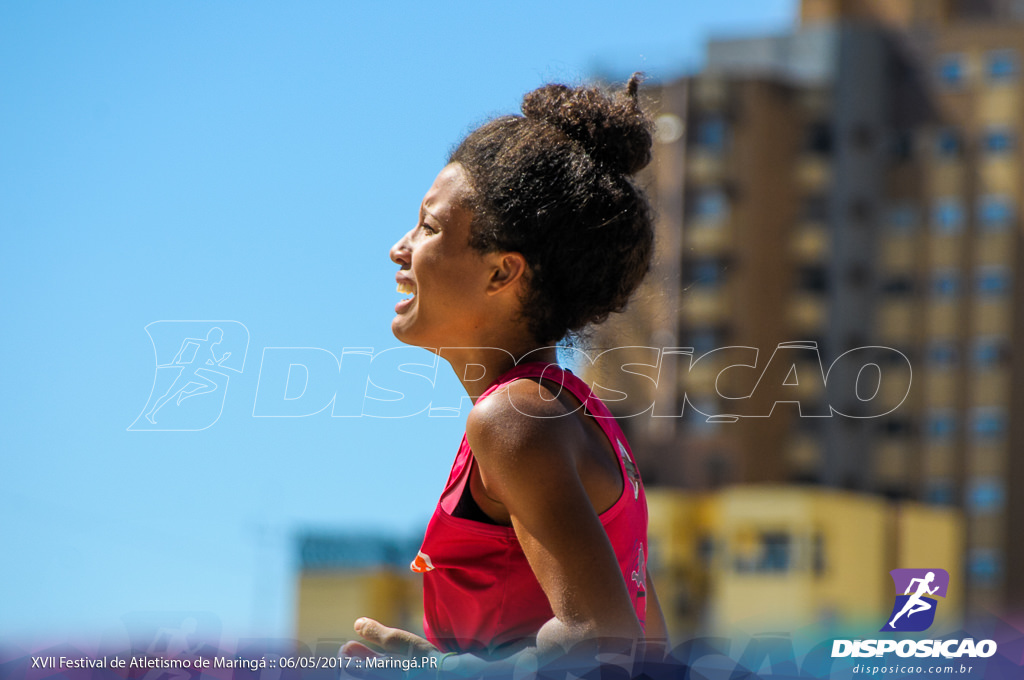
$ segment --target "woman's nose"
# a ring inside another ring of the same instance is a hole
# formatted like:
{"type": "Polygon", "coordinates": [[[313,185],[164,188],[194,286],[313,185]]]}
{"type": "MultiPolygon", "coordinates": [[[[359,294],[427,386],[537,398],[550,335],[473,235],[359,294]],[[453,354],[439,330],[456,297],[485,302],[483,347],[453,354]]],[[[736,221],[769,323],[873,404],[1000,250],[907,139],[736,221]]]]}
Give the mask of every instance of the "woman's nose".
{"type": "Polygon", "coordinates": [[[408,265],[410,261],[410,249],[408,244],[409,238],[411,232],[406,234],[397,242],[392,246],[389,252],[390,258],[394,263],[402,265],[408,265]]]}

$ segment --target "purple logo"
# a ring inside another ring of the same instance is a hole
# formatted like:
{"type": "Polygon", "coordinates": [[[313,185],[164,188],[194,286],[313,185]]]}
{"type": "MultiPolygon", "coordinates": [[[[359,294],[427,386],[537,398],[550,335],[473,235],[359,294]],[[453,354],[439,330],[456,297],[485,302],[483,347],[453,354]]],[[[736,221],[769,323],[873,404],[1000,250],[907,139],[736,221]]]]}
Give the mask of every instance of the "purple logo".
{"type": "Polygon", "coordinates": [[[947,571],[937,568],[929,569],[896,569],[889,572],[893,579],[896,593],[895,603],[891,614],[886,624],[880,631],[920,632],[930,627],[933,623],[938,602],[935,597],[946,597],[949,581],[949,575],[947,571]]]}

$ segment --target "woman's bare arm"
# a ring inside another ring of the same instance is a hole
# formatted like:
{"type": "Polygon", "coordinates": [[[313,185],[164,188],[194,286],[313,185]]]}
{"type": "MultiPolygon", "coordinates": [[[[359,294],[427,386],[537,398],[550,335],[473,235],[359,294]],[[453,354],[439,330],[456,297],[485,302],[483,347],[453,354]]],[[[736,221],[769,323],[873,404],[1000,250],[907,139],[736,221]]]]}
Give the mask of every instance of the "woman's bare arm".
{"type": "MultiPolygon", "coordinates": [[[[506,511],[526,556],[555,614],[538,632],[535,653],[543,657],[568,651],[580,641],[601,638],[638,640],[644,637],[612,546],[579,477],[573,448],[582,442],[577,423],[566,406],[553,397],[537,400],[537,383],[526,381],[511,384],[508,389],[519,389],[511,398],[497,393],[472,410],[467,425],[467,436],[481,475],[484,494],[506,511]]],[[[362,637],[391,653],[438,653],[427,641],[418,636],[362,618],[356,628],[362,637]]],[[[664,619],[649,574],[647,578],[647,640],[667,644],[664,619]]],[[[479,663],[460,656],[461,661],[449,660],[445,664],[479,663]]],[[[509,657],[500,664],[514,664],[518,659],[509,657]]],[[[358,643],[350,643],[350,652],[359,647],[358,643]]]]}
{"type": "Polygon", "coordinates": [[[537,383],[520,380],[473,408],[467,424],[467,435],[488,497],[504,505],[523,550],[550,604],[555,617],[542,627],[537,636],[538,651],[568,649],[581,640],[595,638],[641,639],[643,634],[612,546],[577,472],[576,448],[581,445],[579,421],[558,398],[541,399],[537,383]]]}
{"type": "Polygon", "coordinates": [[[668,634],[667,625],[655,588],[652,576],[649,571],[646,576],[647,588],[645,632],[645,636],[649,643],[663,646],[666,652],[671,646],[671,641],[668,634]]]}

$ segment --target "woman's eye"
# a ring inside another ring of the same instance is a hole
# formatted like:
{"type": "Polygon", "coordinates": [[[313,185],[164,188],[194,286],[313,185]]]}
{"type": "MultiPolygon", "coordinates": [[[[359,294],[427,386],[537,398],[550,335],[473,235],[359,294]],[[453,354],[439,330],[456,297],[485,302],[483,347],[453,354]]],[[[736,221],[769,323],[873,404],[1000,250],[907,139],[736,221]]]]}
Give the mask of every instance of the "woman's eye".
{"type": "Polygon", "coordinates": [[[436,229],[430,225],[425,222],[421,222],[420,226],[426,231],[429,233],[437,233],[437,229],[436,229]]]}

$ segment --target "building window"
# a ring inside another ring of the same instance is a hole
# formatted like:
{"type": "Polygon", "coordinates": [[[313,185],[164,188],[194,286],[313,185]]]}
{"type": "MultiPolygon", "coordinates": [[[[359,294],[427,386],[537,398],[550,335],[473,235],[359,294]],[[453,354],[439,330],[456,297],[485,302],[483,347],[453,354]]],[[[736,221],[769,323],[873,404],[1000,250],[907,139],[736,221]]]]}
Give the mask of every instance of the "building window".
{"type": "Polygon", "coordinates": [[[954,158],[960,155],[961,151],[961,137],[958,131],[954,128],[942,128],[936,133],[935,144],[935,151],[936,155],[942,158],[954,158]]]}
{"type": "Polygon", "coordinates": [[[719,333],[715,329],[703,328],[705,329],[694,330],[688,334],[687,344],[692,347],[694,352],[693,357],[699,357],[722,346],[719,333]]]}
{"type": "Polygon", "coordinates": [[[944,198],[936,201],[933,208],[933,221],[934,229],[937,233],[946,234],[958,233],[962,229],[964,221],[964,212],[961,201],[956,198],[944,198]]]}
{"type": "Polygon", "coordinates": [[[782,531],[762,531],[753,537],[747,536],[741,537],[737,545],[737,552],[734,562],[735,570],[740,573],[782,573],[788,571],[791,567],[792,541],[789,533],[782,531]]]}
{"type": "Polygon", "coordinates": [[[828,291],[829,283],[828,272],[824,266],[803,266],[798,269],[798,288],[803,291],[817,293],[823,293],[828,291]]]}
{"type": "Polygon", "coordinates": [[[914,289],[914,281],[912,277],[907,275],[893,275],[883,280],[881,288],[882,292],[889,295],[897,295],[904,296],[913,293],[914,289]]]}
{"type": "Polygon", "coordinates": [[[805,131],[805,150],[812,153],[824,155],[831,153],[833,146],[833,140],[831,126],[826,122],[818,122],[808,125],[805,131]]]}
{"type": "Polygon", "coordinates": [[[999,407],[978,407],[973,410],[971,417],[971,434],[974,439],[980,441],[987,441],[1000,439],[1004,436],[1007,424],[1005,410],[999,407]]]}
{"type": "Polygon", "coordinates": [[[992,368],[998,366],[1009,359],[1008,343],[1004,337],[998,336],[984,336],[974,340],[971,354],[973,363],[979,368],[992,368]]]}
{"type": "Polygon", "coordinates": [[[972,480],[967,494],[967,498],[970,510],[977,514],[986,514],[999,511],[1003,506],[1005,497],[1002,480],[992,477],[982,477],[972,480]]]}
{"type": "Polygon", "coordinates": [[[982,197],[978,205],[978,219],[982,228],[988,231],[999,231],[1008,227],[1013,220],[1014,210],[1012,199],[1008,195],[996,194],[987,194],[982,197]]]}
{"type": "Polygon", "coordinates": [[[957,361],[957,348],[954,342],[947,340],[934,340],[928,345],[927,354],[929,364],[936,367],[950,367],[955,365],[957,361]]]}
{"type": "Polygon", "coordinates": [[[719,220],[725,217],[728,209],[728,203],[726,195],[724,191],[720,189],[708,189],[700,191],[696,194],[693,206],[693,215],[698,218],[706,220],[719,220]]]}
{"type": "Polygon", "coordinates": [[[956,430],[956,421],[953,412],[947,409],[931,411],[927,419],[927,431],[928,435],[932,440],[941,441],[952,439],[956,430]]]}
{"type": "Polygon", "coordinates": [[[718,287],[723,283],[727,267],[718,259],[701,259],[694,261],[685,267],[685,282],[687,287],[714,288],[718,287]]]}
{"type": "Polygon", "coordinates": [[[939,59],[937,73],[940,83],[947,87],[958,87],[962,85],[966,75],[964,57],[962,54],[955,53],[944,55],[939,59]]]}
{"type": "Polygon", "coordinates": [[[970,551],[968,558],[968,571],[972,582],[977,585],[994,585],[997,581],[1001,571],[999,555],[995,549],[976,548],[970,551]]]}
{"type": "Polygon", "coordinates": [[[1009,292],[1011,281],[1011,272],[1007,267],[997,266],[988,266],[980,269],[976,275],[976,292],[978,296],[991,297],[1003,295],[1009,292]]]}
{"type": "Polygon", "coordinates": [[[932,279],[932,290],[934,295],[942,297],[956,296],[959,292],[960,288],[960,275],[958,271],[954,270],[943,270],[935,273],[932,279]]]}
{"type": "Polygon", "coordinates": [[[871,149],[875,146],[877,135],[873,127],[866,123],[858,123],[852,127],[850,134],[851,143],[855,149],[866,151],[871,149]]]}
{"type": "Polygon", "coordinates": [[[803,220],[810,222],[826,222],[828,218],[828,201],[826,196],[816,194],[804,197],[801,206],[801,216],[803,220]]]}
{"type": "Polygon", "coordinates": [[[827,555],[825,538],[821,531],[817,531],[812,535],[811,546],[811,565],[813,572],[816,576],[820,576],[824,574],[827,568],[827,555]]]}
{"type": "Polygon", "coordinates": [[[890,156],[894,162],[898,162],[907,161],[913,157],[913,138],[910,130],[898,130],[891,133],[888,140],[888,148],[890,156]]]}
{"type": "Polygon", "coordinates": [[[851,201],[849,205],[849,211],[851,219],[860,225],[872,222],[872,218],[874,213],[873,207],[870,201],[864,198],[858,198],[851,201]]]}
{"type": "Polygon", "coordinates": [[[909,420],[902,418],[891,418],[885,420],[880,426],[880,431],[885,435],[891,437],[902,437],[909,436],[912,432],[912,425],[909,420]]]}
{"type": "Polygon", "coordinates": [[[1018,70],[1018,62],[1017,51],[1010,49],[988,51],[986,58],[986,73],[989,80],[995,82],[1011,81],[1016,79],[1018,70]]]}
{"type": "Polygon", "coordinates": [[[883,352],[876,362],[881,367],[883,371],[894,370],[904,370],[908,363],[911,365],[915,365],[916,360],[914,356],[914,351],[907,347],[903,346],[899,347],[889,347],[890,351],[883,352]]]}
{"type": "Polygon", "coordinates": [[[985,152],[992,154],[1002,154],[1012,152],[1014,144],[1013,132],[1008,128],[1004,127],[991,127],[984,132],[983,139],[983,148],[985,152]]]}
{"type": "Polygon", "coordinates": [[[955,494],[953,482],[948,479],[939,478],[930,480],[926,483],[924,497],[925,501],[929,503],[943,505],[953,505],[955,500],[955,494]]]}
{"type": "Polygon", "coordinates": [[[712,537],[707,535],[703,535],[698,539],[696,550],[699,562],[705,568],[709,569],[713,566],[715,553],[716,554],[715,543],[712,537]]]}
{"type": "Polygon", "coordinates": [[[714,398],[697,398],[691,401],[694,409],[688,409],[684,414],[687,427],[698,436],[708,436],[720,428],[721,422],[712,418],[723,411],[714,398]]]}
{"type": "Polygon", "coordinates": [[[726,142],[726,132],[727,132],[725,120],[719,116],[715,116],[704,119],[697,124],[697,135],[696,142],[698,147],[705,150],[716,153],[720,153],[725,150],[726,142]]]}
{"type": "Polygon", "coordinates": [[[918,218],[918,213],[914,204],[907,202],[892,205],[888,210],[886,216],[887,225],[894,231],[910,231],[917,224],[918,218]]]}
{"type": "Polygon", "coordinates": [[[870,273],[866,265],[862,263],[856,263],[847,268],[845,277],[848,284],[853,287],[862,288],[868,284],[870,279],[870,273]]]}

